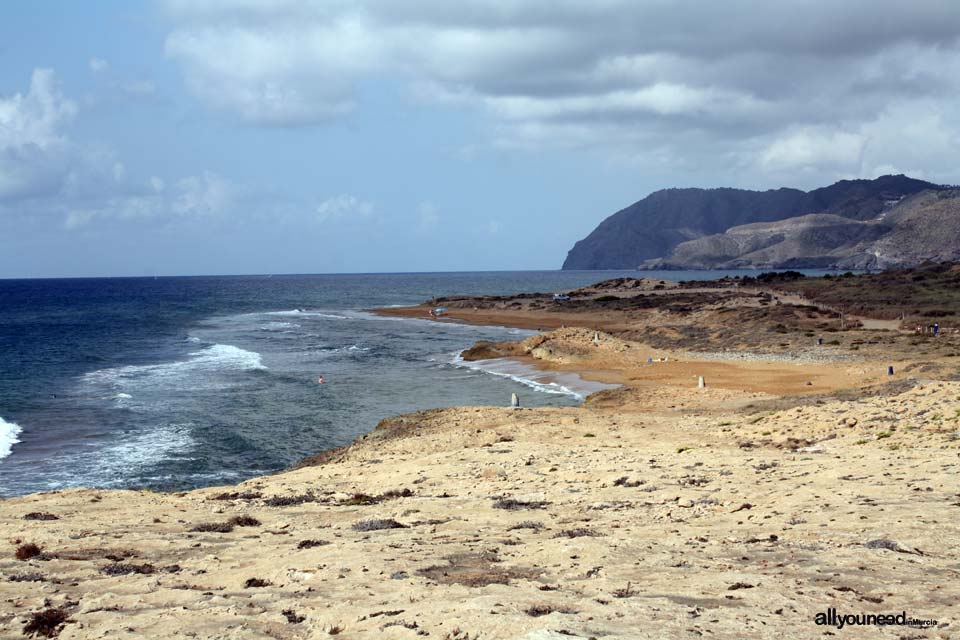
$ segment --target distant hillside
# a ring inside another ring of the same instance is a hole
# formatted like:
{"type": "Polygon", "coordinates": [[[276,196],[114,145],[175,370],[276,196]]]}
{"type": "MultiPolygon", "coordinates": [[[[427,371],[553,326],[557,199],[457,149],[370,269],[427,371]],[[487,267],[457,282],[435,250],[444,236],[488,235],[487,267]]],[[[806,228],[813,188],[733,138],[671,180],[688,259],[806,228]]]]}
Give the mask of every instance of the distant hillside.
{"type": "MultiPolygon", "coordinates": [[[[760,192],[728,188],[708,189],[669,189],[658,191],[607,218],[589,235],[571,248],[562,269],[613,269],[636,268],[651,260],[664,259],[663,263],[683,268],[687,260],[676,261],[672,255],[679,244],[724,233],[732,228],[750,224],[775,222],[810,214],[830,214],[832,218],[811,219],[805,232],[814,236],[825,248],[835,242],[826,236],[838,236],[841,243],[868,241],[877,230],[856,225],[856,221],[870,221],[896,206],[905,197],[924,191],[937,191],[943,187],[901,175],[880,177],[874,180],[846,180],[808,192],[786,188],[760,192]]],[[[707,249],[731,258],[739,257],[741,250],[731,251],[744,237],[712,240],[707,249]]],[[[757,229],[762,234],[779,232],[757,229]]],[[[687,248],[691,255],[700,253],[687,248]]]]}
{"type": "Polygon", "coordinates": [[[756,223],[729,228],[726,232],[680,243],[666,258],[644,261],[644,268],[761,268],[834,267],[844,269],[876,269],[911,266],[928,261],[942,262],[960,260],[960,190],[927,190],[909,197],[869,220],[854,220],[831,214],[811,214],[769,223],[756,223]]]}

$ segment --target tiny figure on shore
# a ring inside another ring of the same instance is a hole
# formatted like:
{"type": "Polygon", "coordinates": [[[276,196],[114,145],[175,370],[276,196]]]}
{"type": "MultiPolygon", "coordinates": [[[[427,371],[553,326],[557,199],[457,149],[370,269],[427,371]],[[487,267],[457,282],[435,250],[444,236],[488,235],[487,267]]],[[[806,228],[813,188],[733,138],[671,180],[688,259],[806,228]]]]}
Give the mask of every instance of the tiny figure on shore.
{"type": "Polygon", "coordinates": [[[324,385],[324,376],[322,375],[321,374],[318,378],[317,383],[322,385],[323,383],[324,385]]]}

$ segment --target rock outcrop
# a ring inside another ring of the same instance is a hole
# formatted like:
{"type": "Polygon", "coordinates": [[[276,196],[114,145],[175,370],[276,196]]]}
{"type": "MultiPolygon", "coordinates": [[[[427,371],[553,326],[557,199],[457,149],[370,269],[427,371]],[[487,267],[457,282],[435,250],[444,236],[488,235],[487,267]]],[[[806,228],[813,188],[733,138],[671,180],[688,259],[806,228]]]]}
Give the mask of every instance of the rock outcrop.
{"type": "MultiPolygon", "coordinates": [[[[867,244],[883,238],[891,229],[890,213],[909,197],[924,192],[927,199],[935,199],[944,187],[898,174],[870,180],[846,180],[809,192],[785,188],[760,192],[727,188],[713,189],[669,189],[659,191],[604,220],[594,231],[571,249],[563,265],[563,269],[630,269],[642,266],[692,268],[732,262],[740,266],[771,266],[762,261],[769,260],[795,267],[831,265],[851,255],[847,249],[867,250],[867,244]],[[776,223],[790,221],[782,228],[774,225],[746,228],[757,223],[776,223]],[[780,233],[787,243],[775,249],[780,233]],[[757,264],[749,254],[769,250],[757,257],[757,264]],[[705,243],[680,246],[705,239],[705,243]]],[[[939,210],[956,211],[951,204],[939,210]]],[[[909,225],[899,229],[909,236],[909,225]]]]}

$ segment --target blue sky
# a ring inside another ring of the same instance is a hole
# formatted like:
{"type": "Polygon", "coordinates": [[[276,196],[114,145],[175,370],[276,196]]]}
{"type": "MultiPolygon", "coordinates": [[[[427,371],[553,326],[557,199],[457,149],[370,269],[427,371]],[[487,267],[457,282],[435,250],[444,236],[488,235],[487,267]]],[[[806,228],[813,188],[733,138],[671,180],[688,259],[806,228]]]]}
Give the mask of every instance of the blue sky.
{"type": "Polygon", "coordinates": [[[385,1],[171,0],[164,2],[5,2],[0,7],[0,277],[409,271],[558,268],[568,249],[606,216],[659,188],[676,186],[817,187],[839,179],[902,172],[940,182],[957,182],[960,11],[950,2],[860,3],[733,2],[722,16],[714,3],[542,0],[385,1]]]}

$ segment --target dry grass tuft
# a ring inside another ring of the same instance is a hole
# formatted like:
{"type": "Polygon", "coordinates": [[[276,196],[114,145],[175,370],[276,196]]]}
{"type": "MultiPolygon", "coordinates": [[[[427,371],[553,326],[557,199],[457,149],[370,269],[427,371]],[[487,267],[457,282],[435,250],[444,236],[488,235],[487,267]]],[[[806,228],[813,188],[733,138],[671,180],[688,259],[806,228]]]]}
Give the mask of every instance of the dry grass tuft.
{"type": "Polygon", "coordinates": [[[264,579],[254,577],[246,580],[244,584],[245,588],[260,588],[270,586],[273,584],[269,581],[264,579]]]}
{"type": "Polygon", "coordinates": [[[15,554],[16,559],[23,561],[40,555],[42,551],[41,547],[33,543],[26,543],[17,547],[15,554]]]}
{"type": "Polygon", "coordinates": [[[228,533],[233,531],[234,525],[228,522],[224,522],[222,523],[199,523],[190,529],[191,532],[207,532],[228,533]]]}
{"type": "Polygon", "coordinates": [[[134,574],[149,575],[155,573],[156,569],[152,564],[146,563],[139,565],[128,563],[112,563],[101,568],[100,572],[106,575],[115,576],[134,574]]]}
{"type": "Polygon", "coordinates": [[[494,553],[486,553],[466,553],[451,555],[446,558],[448,564],[442,565],[436,565],[417,571],[417,574],[441,584],[459,584],[471,587],[480,587],[492,584],[507,584],[514,579],[533,579],[541,575],[541,570],[523,567],[509,567],[497,566],[501,561],[494,553]]]}
{"type": "Polygon", "coordinates": [[[328,545],[331,543],[325,540],[302,540],[297,544],[297,549],[308,549],[328,545]]]}
{"type": "Polygon", "coordinates": [[[521,500],[510,498],[500,498],[495,500],[492,508],[499,509],[511,510],[534,509],[542,509],[551,504],[547,501],[521,500]]]}
{"type": "Polygon", "coordinates": [[[37,636],[52,638],[57,636],[69,620],[69,614],[64,608],[48,608],[41,611],[32,613],[29,619],[23,629],[23,635],[32,637],[37,636]]]}
{"type": "Polygon", "coordinates": [[[362,532],[392,529],[407,528],[406,526],[393,519],[372,519],[370,520],[360,521],[351,526],[353,530],[362,532]]]}
{"type": "Polygon", "coordinates": [[[23,516],[23,520],[38,521],[46,521],[59,520],[59,517],[53,514],[44,512],[32,512],[23,516]]]}

